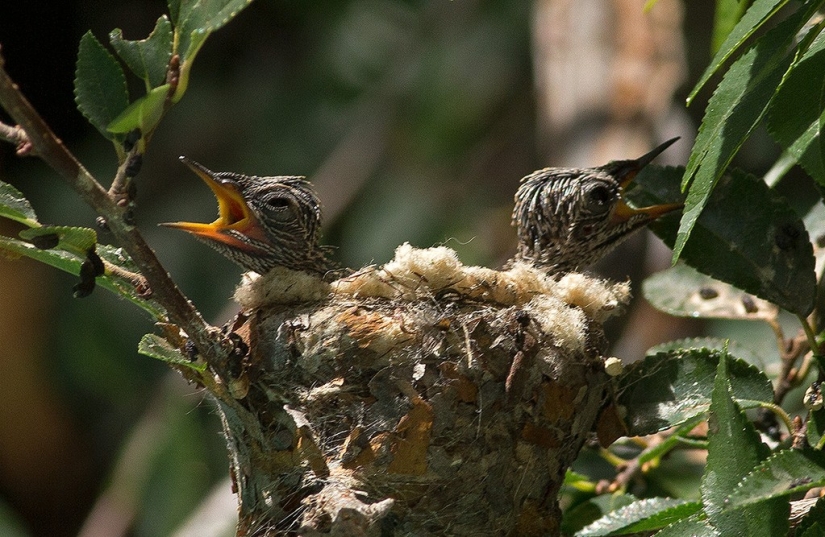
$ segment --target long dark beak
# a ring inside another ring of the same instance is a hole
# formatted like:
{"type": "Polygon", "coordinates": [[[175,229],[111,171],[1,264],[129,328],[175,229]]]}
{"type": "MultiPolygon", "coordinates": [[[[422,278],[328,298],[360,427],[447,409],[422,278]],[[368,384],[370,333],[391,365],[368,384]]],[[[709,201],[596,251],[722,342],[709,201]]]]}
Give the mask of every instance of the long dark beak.
{"type": "Polygon", "coordinates": [[[606,166],[618,181],[623,189],[630,183],[641,170],[649,164],[660,154],[679,139],[679,137],[675,137],[661,144],[643,156],[632,160],[615,161],[610,163],[606,166]]]}
{"type": "MultiPolygon", "coordinates": [[[[680,138],[676,137],[661,144],[643,156],[633,160],[617,161],[610,163],[606,166],[619,183],[622,194],[627,187],[641,170],[649,164],[660,154],[680,138]]],[[[647,222],[654,220],[659,217],[683,207],[682,203],[661,204],[637,209],[628,206],[621,197],[610,221],[616,224],[622,223],[641,213],[648,217],[647,222]]]]}

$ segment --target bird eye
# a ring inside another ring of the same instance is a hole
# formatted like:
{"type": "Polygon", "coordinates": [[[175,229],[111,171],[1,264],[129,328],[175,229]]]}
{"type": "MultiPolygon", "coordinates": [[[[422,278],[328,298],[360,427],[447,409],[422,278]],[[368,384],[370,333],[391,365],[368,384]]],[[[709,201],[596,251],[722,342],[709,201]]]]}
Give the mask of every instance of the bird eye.
{"type": "Polygon", "coordinates": [[[264,201],[266,210],[275,221],[284,222],[294,219],[294,215],[292,209],[292,204],[289,199],[282,197],[272,197],[264,201]]]}
{"type": "Polygon", "coordinates": [[[613,197],[613,193],[607,186],[601,185],[597,185],[589,190],[586,194],[585,201],[585,205],[588,211],[592,213],[599,214],[606,212],[610,208],[610,203],[613,197]]]}
{"type": "Polygon", "coordinates": [[[277,197],[275,198],[271,198],[266,201],[267,206],[273,209],[277,209],[289,207],[289,200],[283,198],[277,197]]]}

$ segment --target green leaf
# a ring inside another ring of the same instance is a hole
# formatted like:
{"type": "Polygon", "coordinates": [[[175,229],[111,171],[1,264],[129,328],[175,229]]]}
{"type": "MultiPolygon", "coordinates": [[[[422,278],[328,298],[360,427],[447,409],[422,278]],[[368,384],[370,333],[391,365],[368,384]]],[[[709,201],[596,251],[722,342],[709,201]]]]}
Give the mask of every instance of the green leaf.
{"type": "Polygon", "coordinates": [[[11,185],[0,180],[0,217],[8,218],[23,224],[29,227],[35,227],[39,226],[36,215],[30,203],[21,192],[11,185]]]}
{"type": "MultiPolygon", "coordinates": [[[[805,316],[813,309],[816,293],[813,248],[804,225],[787,201],[759,179],[732,168],[719,182],[693,232],[693,238],[686,246],[682,256],[685,263],[714,278],[723,281],[792,312],[805,316]]],[[[637,187],[627,193],[627,198],[636,205],[648,205],[679,200],[678,178],[679,169],[647,166],[636,179],[637,187]]],[[[657,220],[650,227],[665,243],[672,246],[677,238],[677,215],[669,215],[657,220]]]]}
{"type": "Polygon", "coordinates": [[[0,250],[9,257],[19,256],[23,255],[42,262],[64,271],[75,275],[79,275],[80,265],[83,260],[76,255],[62,250],[54,249],[40,249],[29,243],[8,237],[0,236],[0,250]]]}
{"type": "MultiPolygon", "coordinates": [[[[0,236],[0,252],[9,256],[26,256],[54,267],[65,272],[79,276],[81,263],[86,259],[85,254],[74,254],[58,248],[48,249],[40,249],[27,242],[6,237],[0,236]]],[[[133,283],[127,279],[111,274],[106,274],[97,278],[98,284],[119,296],[128,300],[150,314],[154,319],[161,320],[166,318],[165,308],[153,300],[141,297],[137,292],[133,283]]],[[[131,271],[135,270],[133,263],[120,249],[106,245],[98,244],[96,250],[99,256],[109,262],[131,271]]]]}
{"type": "Polygon", "coordinates": [[[711,43],[711,52],[716,53],[720,50],[723,44],[741,18],[743,14],[748,6],[748,0],[716,0],[716,7],[714,19],[714,25],[711,43]]]}
{"type": "Polygon", "coordinates": [[[682,189],[690,187],[674,249],[673,261],[678,259],[700,214],[705,206],[712,190],[735,154],[763,116],[793,58],[793,54],[789,49],[798,30],[809,19],[811,7],[800,10],[764,35],[732,65],[710,99],[682,180],[682,189]]]}
{"type": "Polygon", "coordinates": [[[169,61],[171,57],[173,36],[172,26],[168,18],[164,15],[157,20],[155,28],[147,38],[142,40],[124,40],[120,29],[113,30],[109,36],[111,45],[127,66],[139,77],[147,81],[148,87],[153,88],[164,84],[166,80],[166,73],[169,61]]]}
{"type": "Polygon", "coordinates": [[[682,263],[654,274],[643,282],[643,296],[656,308],[672,315],[686,317],[749,320],[772,320],[778,316],[778,308],[774,304],[754,297],[730,285],[704,275],[682,263]]]}
{"type": "Polygon", "coordinates": [[[825,407],[818,410],[810,412],[806,430],[806,437],[810,445],[816,446],[821,442],[823,437],[825,434],[825,407]]]}
{"type": "Polygon", "coordinates": [[[564,513],[560,529],[563,535],[572,535],[586,526],[613,511],[637,501],[637,498],[629,494],[616,493],[600,495],[585,501],[566,511],[564,513]]]}
{"type": "Polygon", "coordinates": [[[114,133],[128,133],[136,129],[140,129],[142,133],[152,132],[158,124],[163,116],[165,104],[170,87],[167,83],[151,90],[145,95],[132,103],[116,118],[106,127],[108,131],[114,133]]]}
{"type": "Polygon", "coordinates": [[[755,0],[745,14],[728,34],[725,40],[719,47],[713,59],[688,97],[687,101],[688,107],[696,95],[712,76],[750,36],[768,20],[782,7],[786,4],[788,0],[755,0]]]}
{"type": "Polygon", "coordinates": [[[825,33],[820,33],[806,52],[792,68],[779,89],[768,111],[767,124],[768,131],[775,140],[794,157],[821,186],[825,186],[825,158],[821,133],[825,117],[825,33]]]}
{"type": "Polygon", "coordinates": [[[180,0],[176,25],[180,28],[181,32],[204,31],[214,31],[219,29],[230,21],[252,2],[252,0],[180,0]]]}
{"type": "Polygon", "coordinates": [[[726,339],[713,337],[698,337],[696,338],[688,338],[675,340],[659,344],[649,349],[645,354],[649,356],[660,353],[666,353],[676,351],[681,351],[687,349],[706,349],[721,352],[726,350],[731,355],[742,359],[751,364],[759,366],[763,364],[764,360],[748,348],[737,342],[726,339]]]}
{"type": "Polygon", "coordinates": [[[656,537],[719,537],[722,535],[704,519],[703,515],[698,514],[691,517],[681,520],[670,525],[655,534],[656,537]]]}
{"type": "Polygon", "coordinates": [[[179,14],[180,10],[181,0],[167,0],[167,3],[170,15],[171,21],[174,26],[178,26],[178,22],[179,14]]]}
{"type": "Polygon", "coordinates": [[[568,468],[565,474],[563,484],[568,486],[572,486],[574,487],[581,483],[591,483],[591,478],[583,474],[578,473],[568,468]]]}
{"type": "Polygon", "coordinates": [[[79,110],[106,138],[117,139],[105,127],[128,106],[128,97],[125,76],[119,63],[90,32],[86,32],[81,39],[78,52],[75,77],[75,99],[79,110]]]}
{"type": "Polygon", "coordinates": [[[187,367],[201,372],[206,369],[206,364],[191,361],[186,357],[177,349],[168,343],[166,340],[155,334],[145,334],[141,339],[138,346],[139,353],[168,363],[187,367]]]}
{"type": "MultiPolygon", "coordinates": [[[[708,349],[682,349],[650,356],[627,367],[625,373],[618,377],[618,402],[626,408],[627,414],[625,420],[631,436],[651,434],[678,425],[705,414],[709,409],[717,364],[724,353],[708,349]]],[[[736,399],[745,407],[755,407],[761,402],[769,402],[773,400],[772,384],[759,369],[739,359],[730,359],[731,381],[736,399]]]]}
{"type": "Polygon", "coordinates": [[[643,464],[656,459],[660,459],[672,450],[678,446],[683,445],[683,441],[690,433],[703,419],[703,415],[698,415],[680,425],[672,434],[670,434],[659,443],[645,449],[638,457],[639,464],[643,464]]]}
{"type": "Polygon", "coordinates": [[[178,45],[176,51],[180,56],[181,62],[179,86],[171,100],[178,102],[185,92],[187,87],[193,61],[205,41],[212,32],[221,28],[253,1],[251,0],[181,0],[177,2],[169,1],[170,12],[175,23],[175,31],[178,45]]]}
{"type": "Polygon", "coordinates": [[[807,491],[812,488],[825,486],[825,452],[811,450],[785,449],[775,454],[747,473],[735,489],[728,490],[729,498],[725,508],[729,510],[737,510],[750,506],[761,507],[768,500],[780,499],[795,493],[807,491]]]}
{"type": "Polygon", "coordinates": [[[714,383],[708,421],[708,452],[706,466],[701,485],[702,501],[710,523],[724,535],[742,535],[770,537],[787,534],[789,507],[787,502],[778,501],[763,502],[757,507],[735,511],[728,510],[730,494],[737,484],[768,456],[769,450],[760,440],[758,433],[733,399],[734,395],[728,373],[728,359],[723,354],[720,358],[714,383]]]}
{"type": "Polygon", "coordinates": [[[199,30],[195,30],[190,34],[187,46],[186,58],[181,61],[180,70],[180,74],[176,90],[171,99],[175,103],[179,102],[187,90],[189,78],[194,60],[203,44],[211,33],[211,31],[199,30]]]}
{"type": "Polygon", "coordinates": [[[626,534],[658,530],[668,525],[693,515],[701,510],[703,504],[693,501],[663,498],[651,498],[637,501],[608,514],[576,533],[576,537],[594,537],[626,534]]]}
{"type": "Polygon", "coordinates": [[[814,522],[812,525],[805,529],[801,534],[797,533],[801,537],[825,537],[825,527],[821,526],[818,522],[814,522]]]}
{"type": "Polygon", "coordinates": [[[95,247],[97,240],[97,236],[96,231],[90,228],[80,227],[58,226],[42,226],[21,231],[19,235],[23,239],[31,241],[38,237],[50,235],[55,235],[59,238],[59,243],[51,247],[61,249],[82,257],[85,257],[87,251],[95,247]]]}

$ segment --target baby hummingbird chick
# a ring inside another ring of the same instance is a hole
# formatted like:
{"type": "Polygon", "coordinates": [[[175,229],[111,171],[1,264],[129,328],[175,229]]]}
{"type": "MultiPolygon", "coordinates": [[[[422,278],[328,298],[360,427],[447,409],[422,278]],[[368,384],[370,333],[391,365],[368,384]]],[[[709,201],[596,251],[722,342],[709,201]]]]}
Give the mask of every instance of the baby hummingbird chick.
{"type": "Polygon", "coordinates": [[[634,231],[639,229],[661,216],[680,208],[683,204],[663,204],[637,209],[630,207],[622,198],[623,192],[639,171],[679,138],[672,138],[638,159],[616,161],[594,168],[544,168],[524,177],[516,194],[512,223],[517,229],[519,244],[515,259],[530,262],[553,274],[582,269],[600,259],[634,231]]]}
{"type": "Polygon", "coordinates": [[[320,203],[309,182],[301,177],[288,176],[260,177],[227,172],[213,172],[191,159],[182,156],[180,160],[196,173],[211,189],[218,201],[219,215],[213,223],[197,223],[183,222],[160,224],[165,226],[187,231],[248,271],[253,271],[263,275],[276,266],[322,275],[332,268],[333,264],[327,257],[327,248],[318,245],[321,219],[320,203]]]}

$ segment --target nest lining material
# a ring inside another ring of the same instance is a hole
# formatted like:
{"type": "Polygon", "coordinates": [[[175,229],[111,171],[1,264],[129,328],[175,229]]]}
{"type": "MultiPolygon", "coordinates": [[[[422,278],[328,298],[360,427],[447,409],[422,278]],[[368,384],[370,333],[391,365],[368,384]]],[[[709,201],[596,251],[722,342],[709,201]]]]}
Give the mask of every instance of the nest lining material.
{"type": "Polygon", "coordinates": [[[559,346],[578,352],[584,347],[587,318],[600,324],[613,315],[619,313],[630,297],[629,282],[613,283],[580,273],[569,273],[556,280],[528,263],[516,262],[508,270],[498,271],[484,267],[463,265],[454,250],[443,246],[420,249],[405,243],[397,248],[394,259],[380,267],[373,265],[329,283],[316,276],[279,267],[262,276],[248,272],[235,292],[234,299],[248,312],[272,306],[325,301],[344,301],[376,299],[413,303],[448,297],[466,302],[474,302],[503,307],[520,306],[536,320],[544,332],[552,336],[559,346]]]}

